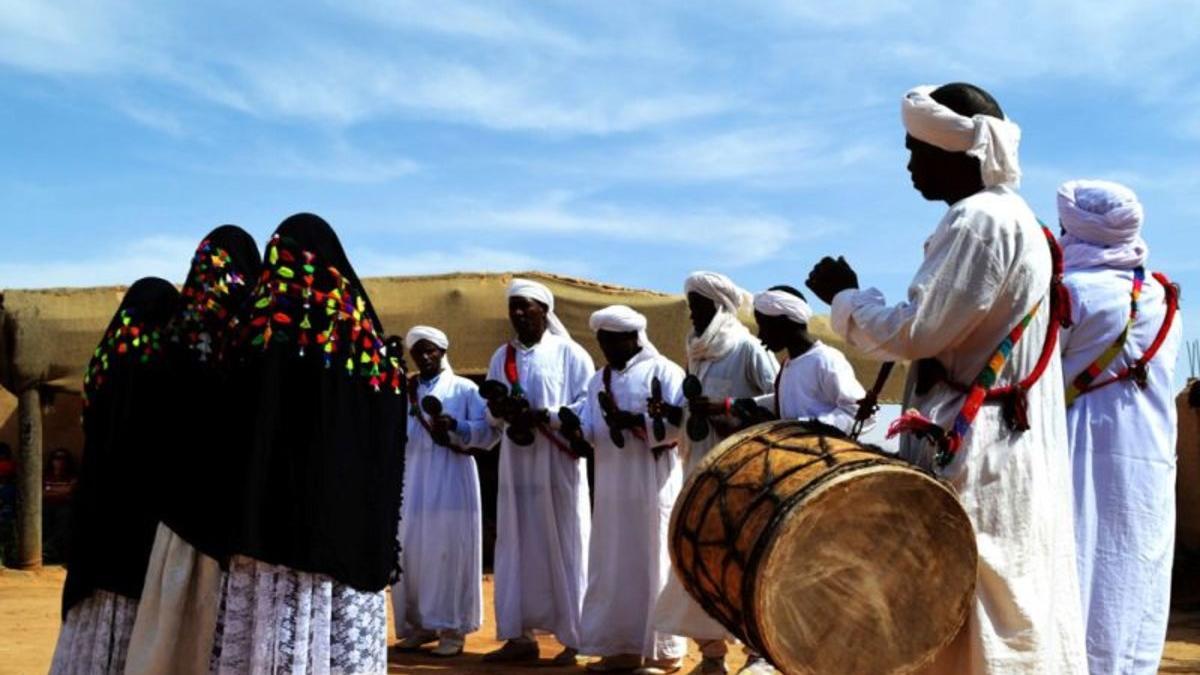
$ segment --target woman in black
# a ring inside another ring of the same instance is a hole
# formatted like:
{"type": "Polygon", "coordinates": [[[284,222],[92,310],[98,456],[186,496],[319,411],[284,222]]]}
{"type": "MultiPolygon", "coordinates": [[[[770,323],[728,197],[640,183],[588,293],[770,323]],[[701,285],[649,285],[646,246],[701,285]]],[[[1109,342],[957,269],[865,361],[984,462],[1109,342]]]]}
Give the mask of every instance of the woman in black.
{"type": "Polygon", "coordinates": [[[229,572],[219,630],[217,666],[218,672],[386,673],[386,611],[384,591],[397,567],[396,533],[403,466],[404,376],[385,352],[382,327],[332,228],[316,215],[298,214],[282,222],[267,246],[264,264],[230,353],[237,409],[247,413],[233,449],[235,484],[230,494],[237,508],[231,529],[229,572]]]}
{"type": "Polygon", "coordinates": [[[68,568],[62,603],[63,622],[50,673],[123,673],[128,644],[158,520],[156,489],[160,476],[155,470],[157,456],[173,433],[162,414],[169,406],[165,359],[165,327],[178,308],[180,296],[172,284],[159,278],[142,278],[129,288],[95,351],[84,375],[84,450],[71,527],[68,568]]]}
{"type": "Polygon", "coordinates": [[[223,492],[229,478],[226,452],[236,419],[229,395],[229,384],[222,352],[232,320],[248,299],[262,264],[254,238],[237,226],[223,225],[210,232],[196,248],[181,294],[183,303],[165,331],[170,378],[168,415],[175,434],[159,454],[162,481],[161,514],[130,643],[125,675],[167,673],[204,675],[209,668],[223,576],[221,569],[228,523],[223,492]]]}

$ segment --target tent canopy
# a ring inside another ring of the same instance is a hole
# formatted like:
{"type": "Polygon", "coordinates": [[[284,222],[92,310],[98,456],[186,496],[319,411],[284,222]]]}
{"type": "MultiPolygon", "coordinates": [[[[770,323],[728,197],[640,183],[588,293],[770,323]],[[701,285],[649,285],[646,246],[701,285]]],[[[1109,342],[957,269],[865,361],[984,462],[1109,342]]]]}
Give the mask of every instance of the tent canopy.
{"type": "MultiPolygon", "coordinates": [[[[403,335],[415,323],[434,325],[447,333],[456,371],[466,375],[483,375],[494,350],[512,336],[504,293],[513,276],[532,278],[546,284],[556,295],[556,311],[570,332],[601,363],[599,348],[587,325],[591,312],[612,304],[626,304],[648,316],[650,338],[667,357],[685,364],[684,343],[690,327],[685,297],[536,272],[512,274],[460,273],[430,276],[368,278],[363,281],[387,332],[403,335]]],[[[0,382],[14,393],[36,385],[56,391],[79,392],[86,363],[126,289],[122,287],[4,291],[0,300],[0,382]]],[[[809,327],[819,339],[846,352],[863,386],[873,383],[879,364],[849,349],[830,329],[827,317],[817,316],[809,327]]],[[[896,369],[882,397],[886,402],[899,402],[904,378],[903,369],[896,369]]]]}

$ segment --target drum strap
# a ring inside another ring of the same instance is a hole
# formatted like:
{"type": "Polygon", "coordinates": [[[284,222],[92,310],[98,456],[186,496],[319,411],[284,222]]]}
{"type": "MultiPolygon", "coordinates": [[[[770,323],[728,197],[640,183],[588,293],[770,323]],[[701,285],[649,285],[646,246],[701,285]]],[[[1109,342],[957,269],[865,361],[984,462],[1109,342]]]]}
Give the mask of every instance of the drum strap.
{"type": "Polygon", "coordinates": [[[781,365],[774,382],[774,413],[776,419],[782,419],[781,411],[780,388],[783,375],[786,368],[791,359],[788,356],[781,365]]]}
{"type": "Polygon", "coordinates": [[[861,434],[864,425],[879,409],[878,399],[890,376],[895,364],[894,360],[882,363],[873,385],[864,398],[859,400],[854,422],[849,434],[851,439],[857,440],[861,434]]]}
{"type": "MultiPolygon", "coordinates": [[[[505,376],[510,386],[510,394],[515,397],[524,397],[524,391],[520,384],[517,363],[517,356],[516,347],[510,342],[506,347],[504,370],[505,376]]],[[[569,445],[565,443],[543,423],[539,423],[535,426],[540,434],[559,450],[576,459],[581,458],[570,449],[569,445]]]]}
{"type": "Polygon", "coordinates": [[[1062,251],[1052,232],[1042,223],[1042,229],[1051,253],[1052,271],[1049,293],[1050,318],[1041,354],[1032,372],[1022,380],[1006,386],[993,387],[1012,352],[1041,306],[1041,300],[1029,311],[1001,342],[982,370],[969,387],[955,382],[945,376],[944,368],[940,369],[940,382],[965,394],[965,400],[950,430],[944,429],[915,410],[909,410],[889,426],[887,437],[908,433],[934,441],[937,445],[936,462],[940,468],[948,465],[960,449],[983,404],[998,403],[1002,405],[1005,420],[1013,431],[1021,432],[1029,430],[1027,393],[1041,378],[1057,350],[1059,330],[1071,326],[1069,291],[1063,283],[1063,264],[1062,251]]]}
{"type": "Polygon", "coordinates": [[[1132,380],[1141,390],[1148,386],[1148,365],[1157,353],[1168,336],[1178,310],[1179,298],[1178,286],[1161,273],[1154,273],[1153,277],[1163,286],[1165,294],[1166,313],[1155,339],[1141,357],[1111,377],[1097,382],[1096,378],[1122,353],[1138,314],[1138,301],[1144,285],[1145,271],[1141,266],[1134,270],[1130,315],[1122,331],[1110,346],[1091,364],[1072,381],[1066,391],[1066,403],[1069,408],[1081,395],[1123,380],[1132,380]]]}

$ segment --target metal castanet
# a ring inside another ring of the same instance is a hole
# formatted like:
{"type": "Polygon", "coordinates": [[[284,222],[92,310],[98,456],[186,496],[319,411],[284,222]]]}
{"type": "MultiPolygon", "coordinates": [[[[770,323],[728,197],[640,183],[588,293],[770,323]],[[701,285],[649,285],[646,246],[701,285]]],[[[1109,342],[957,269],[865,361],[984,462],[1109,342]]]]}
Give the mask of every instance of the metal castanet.
{"type": "Polygon", "coordinates": [[[568,407],[564,406],[559,409],[560,428],[564,437],[568,439],[571,452],[576,456],[582,458],[594,456],[594,448],[582,437],[582,422],[576,413],[568,407]]]}
{"type": "MultiPolygon", "coordinates": [[[[512,395],[507,385],[497,380],[486,380],[479,388],[480,395],[489,405],[498,416],[506,419],[519,420],[530,418],[526,413],[530,408],[528,400],[522,396],[516,396],[512,395]]],[[[526,422],[519,422],[507,424],[506,434],[510,440],[519,445],[524,446],[532,445],[535,439],[534,429],[526,422]]]]}
{"type": "MultiPolygon", "coordinates": [[[[437,397],[430,395],[423,397],[420,403],[422,411],[429,417],[431,426],[433,426],[433,421],[442,416],[444,412],[444,408],[442,403],[437,397]]],[[[451,440],[449,434],[443,429],[438,429],[434,426],[429,433],[436,443],[447,447],[451,445],[451,440]]]]}
{"type": "Polygon", "coordinates": [[[973,602],[978,558],[972,526],[953,489],[922,470],[892,456],[864,447],[831,427],[795,421],[773,421],[734,434],[709,452],[689,477],[676,502],[670,525],[669,551],[678,578],[693,598],[729,631],[763,655],[785,674],[910,673],[931,662],[964,625],[973,602]]]}
{"type": "Polygon", "coordinates": [[[624,448],[625,443],[623,431],[619,425],[618,420],[621,412],[614,400],[605,390],[598,393],[598,402],[600,405],[604,419],[608,427],[610,439],[615,446],[619,448],[624,448]]]}
{"type": "MultiPolygon", "coordinates": [[[[689,437],[694,443],[704,440],[710,432],[710,427],[707,415],[690,412],[687,420],[686,431],[689,437]]],[[[685,399],[690,403],[703,397],[703,386],[701,381],[696,375],[688,374],[683,382],[682,388],[685,399]]]]}
{"type": "Polygon", "coordinates": [[[657,442],[662,442],[666,436],[666,422],[663,410],[664,401],[663,397],[661,380],[657,377],[653,377],[651,384],[650,409],[657,411],[651,415],[652,421],[652,427],[654,438],[657,442]]]}

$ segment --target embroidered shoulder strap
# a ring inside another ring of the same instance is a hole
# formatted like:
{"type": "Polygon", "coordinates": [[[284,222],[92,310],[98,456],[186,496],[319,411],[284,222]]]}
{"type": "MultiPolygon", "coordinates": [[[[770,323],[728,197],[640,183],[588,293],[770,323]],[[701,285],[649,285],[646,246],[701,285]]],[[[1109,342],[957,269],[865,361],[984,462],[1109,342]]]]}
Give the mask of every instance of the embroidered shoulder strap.
{"type": "Polygon", "coordinates": [[[1042,350],[1036,365],[1029,375],[1014,384],[998,387],[993,387],[1018,342],[1042,305],[1041,300],[1029,311],[1001,342],[982,370],[969,387],[958,384],[946,379],[944,383],[965,393],[965,400],[950,430],[945,430],[915,410],[908,411],[890,425],[887,434],[888,438],[905,432],[931,439],[938,445],[935,460],[939,467],[947,466],[957,453],[984,403],[997,402],[1004,406],[1004,417],[1014,431],[1029,430],[1027,392],[1043,375],[1056,351],[1060,329],[1071,325],[1069,291],[1063,283],[1063,262],[1061,249],[1052,232],[1039,221],[1050,250],[1052,262],[1052,274],[1049,292],[1050,318],[1042,350]]]}
{"type": "Polygon", "coordinates": [[[1110,377],[1100,381],[1095,380],[1122,352],[1138,311],[1137,301],[1144,284],[1144,270],[1140,267],[1135,270],[1131,303],[1131,314],[1121,334],[1107,350],[1075,379],[1067,391],[1067,406],[1072,405],[1079,396],[1120,381],[1131,380],[1140,388],[1144,389],[1148,384],[1148,365],[1158,352],[1168,336],[1178,311],[1179,299],[1179,288],[1162,273],[1153,273],[1153,277],[1164,289],[1166,309],[1163,321],[1152,343],[1139,358],[1110,377]]]}
{"type": "Polygon", "coordinates": [[[513,396],[524,396],[524,391],[520,384],[517,363],[517,354],[515,346],[509,343],[506,347],[504,370],[505,376],[513,396]]]}

